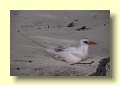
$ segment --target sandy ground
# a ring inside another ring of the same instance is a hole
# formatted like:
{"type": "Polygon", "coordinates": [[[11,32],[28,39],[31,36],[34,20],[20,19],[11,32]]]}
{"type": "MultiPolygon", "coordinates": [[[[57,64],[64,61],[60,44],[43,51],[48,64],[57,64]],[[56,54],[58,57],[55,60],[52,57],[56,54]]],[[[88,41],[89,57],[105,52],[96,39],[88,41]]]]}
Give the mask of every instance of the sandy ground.
{"type": "Polygon", "coordinates": [[[88,76],[96,71],[96,69],[98,66],[100,60],[102,59],[110,56],[110,15],[109,11],[11,11],[10,20],[10,43],[11,41],[10,48],[10,75],[13,76],[88,76]],[[52,55],[47,52],[46,52],[44,48],[36,44],[25,38],[19,34],[18,35],[18,30],[23,34],[32,39],[40,43],[48,45],[54,45],[58,44],[62,45],[66,45],[69,43],[73,46],[77,46],[79,42],[79,40],[83,38],[87,38],[90,40],[97,42],[97,45],[88,47],[90,48],[90,54],[88,59],[81,62],[88,62],[95,61],[91,65],[87,64],[79,64],[71,65],[68,63],[61,61],[55,60],[52,55]],[[84,26],[88,29],[85,29],[78,31],[79,27],[80,28],[84,26]],[[68,24],[72,23],[73,21],[73,27],[68,27],[68,24]]]}

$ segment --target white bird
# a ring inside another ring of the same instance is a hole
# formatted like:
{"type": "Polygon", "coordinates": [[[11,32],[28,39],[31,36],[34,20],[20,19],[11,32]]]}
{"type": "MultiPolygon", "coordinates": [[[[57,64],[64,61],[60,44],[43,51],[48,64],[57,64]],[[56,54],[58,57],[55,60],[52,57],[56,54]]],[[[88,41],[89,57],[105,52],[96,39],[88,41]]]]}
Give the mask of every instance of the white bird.
{"type": "Polygon", "coordinates": [[[60,60],[63,60],[71,64],[73,64],[81,62],[82,60],[86,60],[88,58],[89,52],[89,45],[93,45],[97,44],[97,43],[90,41],[87,39],[81,39],[79,43],[78,47],[70,47],[70,43],[69,46],[65,47],[63,46],[59,46],[55,48],[54,46],[54,48],[49,46],[46,46],[36,42],[33,40],[20,33],[19,34],[21,35],[32,41],[37,44],[45,48],[46,50],[47,51],[55,56],[55,58],[61,57],[60,58],[62,59],[60,60]]]}
{"type": "Polygon", "coordinates": [[[84,60],[88,58],[89,50],[89,45],[93,45],[97,44],[97,43],[90,41],[87,39],[81,39],[79,43],[78,47],[69,47],[65,48],[61,49],[63,48],[59,49],[61,48],[56,49],[58,48],[54,49],[50,48],[46,48],[46,52],[47,50],[50,54],[51,53],[55,55],[55,57],[59,57],[63,60],[67,62],[72,64],[82,62],[80,61],[84,60]]]}

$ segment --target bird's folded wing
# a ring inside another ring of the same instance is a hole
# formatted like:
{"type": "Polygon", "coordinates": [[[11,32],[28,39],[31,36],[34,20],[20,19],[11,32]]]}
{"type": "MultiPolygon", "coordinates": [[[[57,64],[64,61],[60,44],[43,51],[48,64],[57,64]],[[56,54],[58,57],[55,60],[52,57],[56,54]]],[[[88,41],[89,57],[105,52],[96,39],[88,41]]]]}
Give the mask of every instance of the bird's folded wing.
{"type": "Polygon", "coordinates": [[[49,49],[53,49],[57,50],[61,49],[59,50],[63,50],[69,47],[66,46],[62,46],[60,45],[54,46],[46,45],[40,44],[42,45],[49,49]]]}
{"type": "Polygon", "coordinates": [[[72,56],[73,54],[74,56],[79,58],[82,57],[81,53],[79,52],[71,52],[72,56]]]}
{"type": "Polygon", "coordinates": [[[63,46],[58,44],[55,45],[58,45],[54,48],[59,49],[65,49],[70,47],[70,42],[67,46],[63,46]]]}
{"type": "Polygon", "coordinates": [[[80,55],[80,52],[78,51],[71,51],[69,52],[76,55],[80,55]]]}

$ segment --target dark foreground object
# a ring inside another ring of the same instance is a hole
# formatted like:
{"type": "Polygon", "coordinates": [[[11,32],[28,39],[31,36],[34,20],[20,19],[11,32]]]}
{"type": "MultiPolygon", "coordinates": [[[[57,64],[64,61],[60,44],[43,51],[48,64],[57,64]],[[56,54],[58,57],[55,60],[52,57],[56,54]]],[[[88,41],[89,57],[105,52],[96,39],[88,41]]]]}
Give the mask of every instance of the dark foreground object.
{"type": "Polygon", "coordinates": [[[106,67],[107,63],[111,62],[110,61],[110,57],[102,59],[99,63],[101,64],[98,65],[98,69],[97,67],[96,72],[88,76],[106,76],[107,71],[105,70],[107,70],[106,67]]]}

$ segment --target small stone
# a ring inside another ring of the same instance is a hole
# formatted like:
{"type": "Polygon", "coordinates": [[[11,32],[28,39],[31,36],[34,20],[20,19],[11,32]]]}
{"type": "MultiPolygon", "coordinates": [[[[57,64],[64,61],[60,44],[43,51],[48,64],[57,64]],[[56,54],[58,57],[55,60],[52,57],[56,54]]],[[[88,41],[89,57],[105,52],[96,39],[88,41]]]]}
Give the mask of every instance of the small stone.
{"type": "Polygon", "coordinates": [[[78,19],[77,19],[73,21],[78,21],[78,19]]]}
{"type": "Polygon", "coordinates": [[[33,61],[30,60],[29,62],[31,63],[33,61]]]}
{"type": "Polygon", "coordinates": [[[85,27],[87,26],[83,26],[83,27],[76,29],[76,31],[84,30],[89,29],[85,27]]]}
{"type": "Polygon", "coordinates": [[[40,29],[42,28],[37,28],[40,29]]]}
{"type": "Polygon", "coordinates": [[[74,23],[72,22],[68,24],[68,27],[73,27],[74,25],[74,23]]]}
{"type": "Polygon", "coordinates": [[[19,70],[19,68],[16,69],[19,70]]]}

